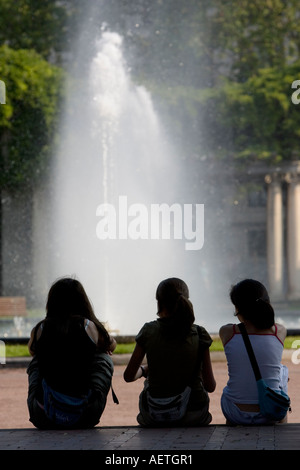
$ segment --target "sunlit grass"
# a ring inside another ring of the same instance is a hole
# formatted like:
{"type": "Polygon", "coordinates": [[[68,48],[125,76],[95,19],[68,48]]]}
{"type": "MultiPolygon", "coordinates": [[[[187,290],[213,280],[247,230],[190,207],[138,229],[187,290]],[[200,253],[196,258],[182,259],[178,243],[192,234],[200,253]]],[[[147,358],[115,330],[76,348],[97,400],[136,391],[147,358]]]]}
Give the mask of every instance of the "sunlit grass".
{"type": "MultiPolygon", "coordinates": [[[[27,345],[25,344],[6,344],[6,357],[26,357],[30,356],[27,345]]],[[[133,343],[124,343],[118,344],[114,352],[116,354],[130,354],[133,352],[135,345],[134,341],[133,343]]],[[[223,351],[223,346],[220,339],[217,337],[215,337],[209,351],[223,351]]],[[[300,345],[300,336],[290,336],[285,339],[284,345],[285,349],[291,349],[294,341],[298,340],[300,345]]]]}
{"type": "MultiPolygon", "coordinates": [[[[285,349],[291,349],[292,347],[292,345],[295,340],[299,341],[299,346],[300,344],[300,337],[298,336],[288,336],[285,340],[284,345],[285,349]]],[[[295,349],[295,346],[294,347],[295,349]]]]}
{"type": "Polygon", "coordinates": [[[116,348],[114,352],[114,354],[130,354],[133,352],[135,345],[134,341],[133,343],[129,343],[117,344],[116,348]]]}
{"type": "Polygon", "coordinates": [[[19,344],[6,344],[5,350],[6,354],[6,357],[26,357],[30,356],[27,345],[19,344]]]}
{"type": "MultiPolygon", "coordinates": [[[[30,355],[28,348],[26,344],[6,344],[6,357],[29,357],[30,355]]],[[[116,354],[130,354],[132,353],[134,349],[135,343],[130,343],[126,344],[118,344],[114,352],[116,354]]]]}

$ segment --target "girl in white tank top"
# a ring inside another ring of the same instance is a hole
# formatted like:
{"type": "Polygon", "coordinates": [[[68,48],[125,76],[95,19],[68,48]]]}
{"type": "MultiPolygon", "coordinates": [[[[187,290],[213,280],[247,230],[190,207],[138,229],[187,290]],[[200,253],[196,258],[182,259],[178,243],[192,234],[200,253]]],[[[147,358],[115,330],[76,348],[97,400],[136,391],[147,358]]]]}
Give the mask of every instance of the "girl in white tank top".
{"type": "MultiPolygon", "coordinates": [[[[283,343],[287,332],[283,326],[274,323],[274,313],[265,287],[257,281],[246,279],[233,287],[230,293],[231,300],[236,309],[235,315],[238,317],[239,321],[244,323],[248,333],[262,376],[270,387],[277,390],[283,389],[287,393],[288,370],[281,363],[283,348],[283,343]]],[[[259,409],[257,387],[252,367],[238,325],[230,324],[221,327],[219,334],[224,346],[225,355],[227,359],[229,379],[221,397],[221,407],[228,424],[267,424],[267,420],[261,414],[259,409]]]]}

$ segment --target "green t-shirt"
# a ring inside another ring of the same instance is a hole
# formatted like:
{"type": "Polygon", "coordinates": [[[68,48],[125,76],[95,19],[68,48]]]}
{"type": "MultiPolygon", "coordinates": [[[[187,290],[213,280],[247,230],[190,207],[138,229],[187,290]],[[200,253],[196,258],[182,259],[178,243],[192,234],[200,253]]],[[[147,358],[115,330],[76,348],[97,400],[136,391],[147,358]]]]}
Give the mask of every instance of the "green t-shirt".
{"type": "Polygon", "coordinates": [[[164,334],[165,328],[168,328],[169,318],[162,318],[145,324],[136,337],[136,342],[145,350],[149,370],[148,377],[150,394],[154,397],[168,397],[173,396],[179,393],[188,385],[192,386],[193,393],[197,401],[205,401],[207,398],[203,386],[201,378],[201,368],[202,362],[199,358],[201,351],[210,347],[212,340],[210,336],[203,327],[198,327],[200,330],[198,335],[197,326],[193,325],[187,337],[183,339],[164,334]]]}

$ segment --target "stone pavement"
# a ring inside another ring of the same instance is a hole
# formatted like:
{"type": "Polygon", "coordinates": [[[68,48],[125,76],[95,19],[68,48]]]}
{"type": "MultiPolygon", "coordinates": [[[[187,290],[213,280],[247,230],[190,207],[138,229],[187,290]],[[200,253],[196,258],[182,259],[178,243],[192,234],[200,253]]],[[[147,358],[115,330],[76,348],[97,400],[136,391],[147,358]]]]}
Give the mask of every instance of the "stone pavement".
{"type": "Polygon", "coordinates": [[[282,450],[300,450],[300,424],[290,423],[276,426],[234,427],[229,427],[225,425],[210,425],[205,428],[179,428],[143,429],[137,426],[100,426],[89,430],[47,431],[40,431],[33,428],[23,429],[0,429],[0,450],[103,450],[110,456],[110,451],[151,451],[154,455],[154,451],[164,451],[163,454],[176,452],[186,454],[193,451],[204,450],[282,450]]]}
{"type": "MultiPolygon", "coordinates": [[[[199,458],[198,451],[207,450],[213,451],[224,450],[230,451],[243,450],[254,451],[263,450],[267,451],[280,450],[300,450],[300,403],[298,404],[297,396],[300,384],[300,366],[292,363],[288,355],[282,361],[289,367],[290,375],[289,392],[292,402],[292,412],[288,418],[288,423],[274,426],[248,427],[226,427],[220,408],[220,396],[227,379],[227,368],[223,356],[213,355],[213,367],[217,383],[217,390],[210,395],[213,420],[209,426],[204,428],[179,428],[145,429],[138,427],[135,418],[137,411],[138,397],[143,385],[142,380],[127,385],[123,380],[124,365],[115,357],[115,370],[113,385],[121,405],[115,405],[110,395],[108,398],[107,405],[99,425],[92,430],[41,431],[34,428],[28,420],[26,404],[27,384],[26,363],[9,364],[0,370],[0,451],[9,450],[18,451],[41,450],[45,451],[62,450],[66,451],[77,450],[102,450],[98,457],[106,464],[119,464],[125,461],[115,459],[129,456],[125,463],[135,465],[129,459],[134,456],[144,456],[138,465],[153,463],[189,464],[192,462],[166,462],[167,455],[176,455],[183,459],[193,459],[193,463],[199,458]],[[156,462],[158,455],[162,455],[162,462],[156,462]]],[[[24,455],[19,451],[18,455],[24,455]]]]}

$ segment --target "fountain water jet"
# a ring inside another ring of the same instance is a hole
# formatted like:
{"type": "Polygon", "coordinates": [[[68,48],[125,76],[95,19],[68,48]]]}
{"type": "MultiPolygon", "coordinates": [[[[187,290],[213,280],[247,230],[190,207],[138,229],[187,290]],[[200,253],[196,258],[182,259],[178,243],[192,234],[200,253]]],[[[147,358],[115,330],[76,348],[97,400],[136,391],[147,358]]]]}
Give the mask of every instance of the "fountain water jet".
{"type": "Polygon", "coordinates": [[[97,44],[97,51],[87,74],[87,91],[83,97],[70,96],[66,112],[62,142],[56,158],[53,175],[53,193],[52,218],[53,232],[51,274],[52,279],[65,275],[75,274],[84,285],[100,319],[108,322],[109,326],[123,334],[135,334],[143,323],[155,317],[155,288],[163,277],[181,276],[180,254],[174,256],[174,252],[184,251],[183,240],[99,240],[96,235],[96,210],[99,204],[116,204],[120,196],[126,196],[130,204],[172,203],[181,201],[178,180],[179,162],[165,139],[149,93],[146,89],[133,84],[127,71],[122,52],[122,38],[116,33],[104,32],[97,44]]]}

